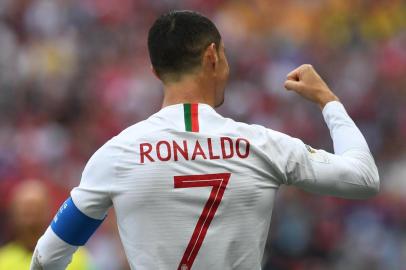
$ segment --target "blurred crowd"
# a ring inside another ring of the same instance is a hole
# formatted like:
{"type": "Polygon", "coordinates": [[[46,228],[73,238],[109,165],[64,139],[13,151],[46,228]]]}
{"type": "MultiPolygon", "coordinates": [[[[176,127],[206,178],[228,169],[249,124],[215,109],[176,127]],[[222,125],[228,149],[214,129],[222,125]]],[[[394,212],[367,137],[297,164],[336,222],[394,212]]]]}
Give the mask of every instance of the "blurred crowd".
{"type": "MultiPolygon", "coordinates": [[[[332,145],[319,108],[282,89],[286,74],[301,63],[311,63],[337,94],[366,137],[380,169],[382,186],[380,196],[365,202],[349,201],[310,195],[289,187],[282,187],[278,195],[271,228],[270,241],[264,256],[264,270],[283,270],[375,270],[406,269],[406,213],[402,209],[406,202],[406,3],[402,0],[209,0],[0,0],[0,246],[9,248],[11,243],[31,252],[32,240],[22,239],[27,233],[38,237],[46,227],[57,207],[68,195],[70,189],[79,183],[81,172],[90,155],[107,140],[129,125],[144,119],[160,109],[162,87],[150,70],[146,41],[149,27],[157,16],[172,9],[191,9],[199,11],[214,20],[222,34],[231,68],[231,75],[224,105],[217,110],[222,114],[240,121],[259,124],[298,137],[314,147],[332,151],[332,145]],[[21,217],[38,212],[37,205],[47,217],[41,217],[21,228],[21,217]],[[20,195],[37,191],[47,198],[49,208],[32,199],[20,195]]],[[[117,270],[128,269],[115,227],[114,212],[83,250],[82,266],[74,269],[117,270]]],[[[11,270],[2,266],[2,252],[0,248],[0,270],[11,270]]]]}

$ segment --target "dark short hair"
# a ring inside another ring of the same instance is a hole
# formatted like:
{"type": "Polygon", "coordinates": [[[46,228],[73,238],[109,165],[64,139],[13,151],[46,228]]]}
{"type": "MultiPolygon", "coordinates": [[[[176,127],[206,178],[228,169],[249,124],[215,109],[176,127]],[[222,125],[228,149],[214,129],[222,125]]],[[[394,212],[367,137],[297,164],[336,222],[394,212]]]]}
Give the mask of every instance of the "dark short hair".
{"type": "Polygon", "coordinates": [[[197,12],[189,11],[172,11],[159,17],[150,28],[148,38],[148,45],[149,53],[152,65],[160,78],[163,79],[167,76],[180,76],[192,72],[198,67],[200,67],[203,53],[211,43],[215,43],[217,51],[221,41],[221,36],[218,30],[212,21],[197,12]]]}

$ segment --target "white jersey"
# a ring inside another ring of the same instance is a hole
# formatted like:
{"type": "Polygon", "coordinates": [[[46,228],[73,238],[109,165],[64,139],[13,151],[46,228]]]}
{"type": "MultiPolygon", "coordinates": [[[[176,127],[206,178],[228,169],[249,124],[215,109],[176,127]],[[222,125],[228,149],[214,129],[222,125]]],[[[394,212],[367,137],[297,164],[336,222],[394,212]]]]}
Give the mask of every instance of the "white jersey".
{"type": "MultiPolygon", "coordinates": [[[[335,154],[311,148],[298,139],[257,125],[247,125],[221,116],[210,106],[203,104],[179,104],[166,107],[147,119],[128,128],[102,146],[90,159],[84,170],[80,185],[72,190],[71,195],[73,202],[82,213],[90,218],[100,220],[104,218],[108,209],[114,206],[120,235],[131,269],[144,270],[163,269],[195,270],[261,269],[261,263],[271,219],[271,214],[276,193],[281,184],[294,185],[311,192],[350,198],[365,198],[376,193],[379,187],[379,179],[376,167],[364,138],[339,102],[330,102],[324,107],[323,114],[334,141],[335,154]]],[[[47,269],[47,265],[53,265],[51,269],[64,269],[76,247],[66,244],[50,227],[37,245],[35,263],[47,269]]]]}

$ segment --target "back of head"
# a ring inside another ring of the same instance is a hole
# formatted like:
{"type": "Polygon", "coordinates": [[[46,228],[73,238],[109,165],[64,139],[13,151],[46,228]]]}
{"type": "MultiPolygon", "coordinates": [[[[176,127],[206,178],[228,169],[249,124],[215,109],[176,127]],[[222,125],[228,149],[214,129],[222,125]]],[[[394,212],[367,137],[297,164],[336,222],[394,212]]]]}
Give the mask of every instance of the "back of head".
{"type": "Polygon", "coordinates": [[[50,213],[50,204],[49,190],[44,182],[36,179],[32,179],[23,181],[16,186],[11,197],[10,212],[10,222],[16,238],[22,245],[29,249],[33,249],[38,239],[45,229],[49,221],[50,213]]]}
{"type": "Polygon", "coordinates": [[[155,22],[149,31],[148,42],[149,53],[152,65],[156,73],[164,82],[169,81],[178,81],[183,75],[192,73],[198,69],[201,65],[202,57],[205,50],[211,43],[215,43],[218,51],[221,40],[221,35],[212,21],[196,12],[190,11],[173,11],[159,17],[155,22]]]}

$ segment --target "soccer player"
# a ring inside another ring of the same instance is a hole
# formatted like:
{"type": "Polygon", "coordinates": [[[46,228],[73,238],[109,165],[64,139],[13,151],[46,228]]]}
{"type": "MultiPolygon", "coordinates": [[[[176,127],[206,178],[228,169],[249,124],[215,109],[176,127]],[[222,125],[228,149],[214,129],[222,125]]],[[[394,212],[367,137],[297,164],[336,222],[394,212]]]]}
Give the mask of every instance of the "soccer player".
{"type": "Polygon", "coordinates": [[[149,31],[148,47],[154,73],[164,83],[164,96],[162,109],[147,119],[131,126],[107,142],[89,160],[83,172],[80,185],[71,191],[71,196],[62,206],[44,235],[39,239],[30,269],[65,269],[77,247],[83,245],[102,222],[109,208],[114,207],[121,239],[131,268],[139,270],[172,269],[184,270],[195,269],[212,270],[241,269],[259,269],[270,224],[273,201],[280,185],[293,185],[310,192],[346,198],[367,199],[379,191],[379,178],[377,169],[365,139],[338,99],[310,65],[302,65],[287,75],[285,87],[312,101],[320,107],[334,143],[334,154],[311,148],[298,139],[258,125],[250,125],[222,117],[214,109],[222,104],[229,70],[222,40],[218,30],[210,20],[198,13],[187,11],[174,11],[159,17],[149,31]]]}

